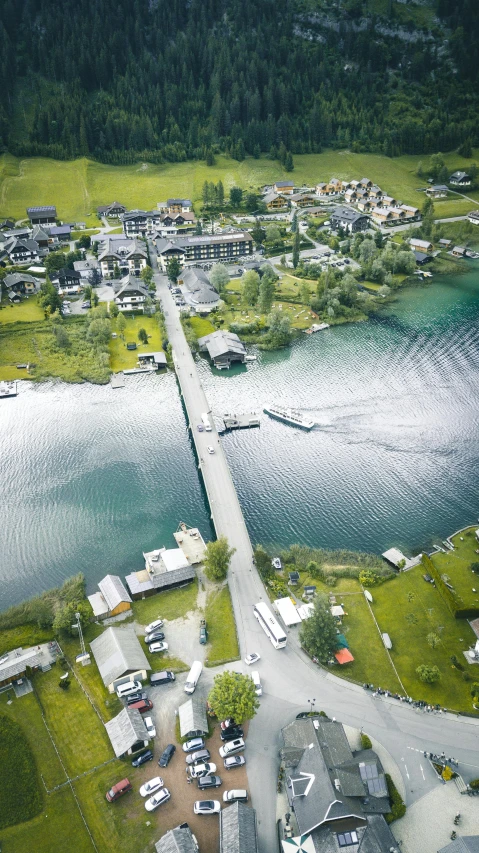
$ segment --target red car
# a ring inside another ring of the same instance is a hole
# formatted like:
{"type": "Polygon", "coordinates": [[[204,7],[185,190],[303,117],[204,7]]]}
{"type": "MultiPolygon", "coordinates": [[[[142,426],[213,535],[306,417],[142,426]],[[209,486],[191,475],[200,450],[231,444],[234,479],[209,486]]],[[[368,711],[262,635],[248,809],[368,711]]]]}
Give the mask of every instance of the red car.
{"type": "Polygon", "coordinates": [[[130,710],[131,709],[137,709],[143,714],[149,711],[153,708],[153,703],[148,699],[144,699],[139,701],[135,702],[128,706],[130,710]]]}

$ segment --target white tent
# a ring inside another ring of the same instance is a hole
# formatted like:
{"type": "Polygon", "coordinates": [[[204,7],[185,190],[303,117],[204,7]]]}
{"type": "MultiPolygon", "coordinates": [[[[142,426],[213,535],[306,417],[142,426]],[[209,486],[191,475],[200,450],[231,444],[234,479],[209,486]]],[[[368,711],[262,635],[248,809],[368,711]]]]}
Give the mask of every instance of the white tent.
{"type": "Polygon", "coordinates": [[[305,620],[309,618],[312,614],[314,610],[314,604],[310,603],[305,603],[298,607],[297,610],[301,620],[305,620]]]}
{"type": "Polygon", "coordinates": [[[295,837],[281,841],[283,853],[301,853],[315,853],[315,847],[311,834],[304,835],[295,837]]]}
{"type": "Polygon", "coordinates": [[[286,597],[274,601],[274,604],[285,625],[289,626],[299,624],[302,620],[290,597],[286,597]]]}

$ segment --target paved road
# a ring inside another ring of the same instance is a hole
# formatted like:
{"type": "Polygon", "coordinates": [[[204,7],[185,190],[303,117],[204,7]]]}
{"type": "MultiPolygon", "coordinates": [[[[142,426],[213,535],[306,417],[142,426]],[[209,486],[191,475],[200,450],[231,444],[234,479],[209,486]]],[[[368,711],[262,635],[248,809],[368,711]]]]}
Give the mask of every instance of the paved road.
{"type": "MultiPolygon", "coordinates": [[[[173,348],[177,372],[189,418],[194,430],[194,437],[217,534],[226,536],[236,552],[232,558],[229,579],[242,658],[251,651],[258,651],[262,657],[258,665],[264,689],[260,710],[251,724],[248,739],[248,777],[253,801],[257,810],[261,853],[277,853],[275,824],[276,784],[281,727],[294,718],[299,711],[308,709],[308,699],[316,700],[315,707],[374,736],[391,754],[400,770],[407,802],[412,803],[437,785],[435,774],[423,755],[423,750],[454,756],[460,763],[460,772],[468,779],[479,776],[479,730],[474,720],[459,719],[452,715],[433,715],[419,712],[395,700],[373,699],[371,693],[329,674],[315,666],[301,650],[292,631],[287,647],[280,651],[274,649],[254,618],[252,605],[267,596],[252,562],[252,547],[226,459],[216,430],[208,433],[195,431],[203,413],[210,410],[179,320],[179,312],[168,289],[166,276],[159,274],[153,246],[149,245],[158,293],[162,300],[169,339],[173,348]],[[209,444],[215,449],[213,455],[206,452],[209,444]]],[[[248,672],[246,665],[241,662],[228,668],[248,672]]]]}

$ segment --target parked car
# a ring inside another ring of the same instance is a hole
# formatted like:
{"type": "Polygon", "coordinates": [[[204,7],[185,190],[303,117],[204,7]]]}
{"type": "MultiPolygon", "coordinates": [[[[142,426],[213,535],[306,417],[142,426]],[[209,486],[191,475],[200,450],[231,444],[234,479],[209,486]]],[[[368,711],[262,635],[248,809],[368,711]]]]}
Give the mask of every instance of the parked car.
{"type": "Polygon", "coordinates": [[[234,740],[227,742],[223,746],[219,748],[219,753],[222,758],[226,758],[228,756],[244,750],[245,746],[244,739],[240,737],[234,740]]]}
{"type": "Polygon", "coordinates": [[[142,686],[141,681],[135,680],[125,682],[117,686],[116,691],[118,698],[127,698],[132,695],[142,691],[142,686]]]}
{"type": "Polygon", "coordinates": [[[164,623],[161,619],[157,619],[145,627],[145,633],[148,634],[158,629],[162,628],[164,623]]]}
{"type": "Polygon", "coordinates": [[[150,737],[150,738],[154,738],[156,735],[156,728],[151,717],[149,716],[144,719],[145,726],[150,737]]]}
{"type": "Polygon", "coordinates": [[[126,698],[126,702],[127,706],[139,701],[147,699],[147,694],[143,691],[137,691],[130,695],[126,698]]]}
{"type": "Polygon", "coordinates": [[[224,765],[225,769],[229,770],[234,769],[237,767],[245,765],[246,761],[245,757],[242,755],[232,755],[224,759],[224,765]]]}
{"type": "Polygon", "coordinates": [[[142,715],[153,708],[153,703],[148,699],[144,699],[133,703],[128,707],[139,710],[142,715]]]}
{"type": "Polygon", "coordinates": [[[197,779],[197,785],[200,790],[211,788],[215,788],[221,786],[222,782],[221,778],[219,776],[211,775],[207,775],[197,779]]]}
{"type": "Polygon", "coordinates": [[[251,653],[245,657],[244,661],[247,665],[251,665],[256,662],[260,660],[260,655],[256,653],[251,653]]]}
{"type": "Polygon", "coordinates": [[[142,785],[139,790],[140,795],[143,797],[151,796],[152,795],[161,788],[162,788],[164,784],[163,779],[159,776],[157,776],[142,785]]]}
{"type": "Polygon", "coordinates": [[[145,802],[145,809],[150,812],[154,811],[158,807],[169,800],[171,795],[167,788],[161,788],[155,795],[145,802]]]}
{"type": "Polygon", "coordinates": [[[223,792],[223,803],[243,802],[244,803],[248,801],[248,792],[244,789],[236,789],[232,790],[223,792]]]}
{"type": "Polygon", "coordinates": [[[205,747],[204,739],[200,737],[196,737],[185,742],[182,746],[183,752],[187,753],[196,751],[205,747]]]}
{"type": "Polygon", "coordinates": [[[128,779],[126,778],[112,786],[106,794],[106,798],[108,802],[113,802],[115,801],[128,792],[132,790],[132,786],[128,779]]]}
{"type": "Polygon", "coordinates": [[[199,640],[200,644],[206,644],[207,640],[207,635],[206,624],[205,620],[201,620],[200,625],[199,640]]]}
{"type": "Polygon", "coordinates": [[[228,718],[223,721],[221,721],[220,726],[222,730],[223,730],[236,726],[236,724],[233,718],[228,718]]]}
{"type": "Polygon", "coordinates": [[[221,805],[219,801],[209,800],[203,801],[196,801],[194,804],[194,814],[198,815],[215,814],[219,813],[221,809],[221,805]]]}
{"type": "Polygon", "coordinates": [[[174,754],[176,750],[176,746],[170,743],[165,749],[162,754],[158,762],[159,766],[163,767],[167,767],[174,754]]]}
{"type": "Polygon", "coordinates": [[[149,650],[151,653],[158,653],[168,651],[169,646],[167,642],[155,642],[151,644],[150,643],[149,650]]]}
{"type": "Polygon", "coordinates": [[[214,454],[215,451],[213,447],[209,445],[208,447],[207,445],[207,450],[209,454],[214,454]]]}
{"type": "Polygon", "coordinates": [[[193,765],[188,768],[188,772],[191,778],[199,778],[205,776],[211,775],[215,773],[217,768],[215,764],[211,762],[206,762],[204,763],[197,763],[193,765]]]}
{"type": "Polygon", "coordinates": [[[224,742],[230,741],[243,736],[244,732],[242,728],[238,726],[235,726],[221,731],[220,734],[221,740],[224,742]]]}
{"type": "Polygon", "coordinates": [[[164,632],[156,630],[145,636],[145,643],[149,645],[151,643],[164,640],[165,636],[164,632]]]}
{"type": "Polygon", "coordinates": [[[185,757],[187,765],[192,765],[200,762],[204,762],[210,760],[210,752],[207,748],[189,754],[185,757]]]}
{"type": "Polygon", "coordinates": [[[132,761],[132,767],[139,767],[153,759],[153,753],[151,750],[147,750],[132,761]]]}
{"type": "Polygon", "coordinates": [[[170,683],[175,681],[175,674],[171,671],[161,671],[163,672],[153,673],[150,677],[150,686],[157,686],[170,683]]]}
{"type": "Polygon", "coordinates": [[[204,428],[202,424],[198,424],[197,426],[198,432],[203,432],[204,430],[204,428]]]}
{"type": "Polygon", "coordinates": [[[84,301],[83,303],[82,301],[82,306],[80,306],[84,309],[90,309],[91,307],[91,302],[89,301],[84,301]]]}

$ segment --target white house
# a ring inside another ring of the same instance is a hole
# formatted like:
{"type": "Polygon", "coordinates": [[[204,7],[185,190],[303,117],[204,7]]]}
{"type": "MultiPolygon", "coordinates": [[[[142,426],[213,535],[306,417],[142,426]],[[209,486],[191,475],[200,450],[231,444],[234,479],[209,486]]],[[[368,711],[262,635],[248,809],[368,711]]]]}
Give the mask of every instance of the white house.
{"type": "Polygon", "coordinates": [[[120,311],[139,311],[144,312],[146,298],[148,297],[148,289],[142,280],[130,274],[122,279],[120,287],[115,295],[114,300],[120,311]]]}

